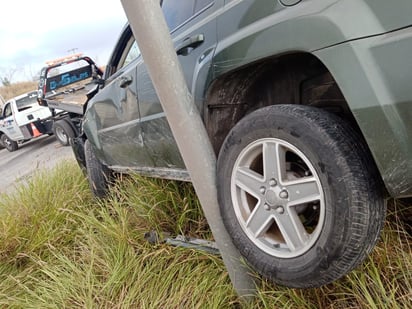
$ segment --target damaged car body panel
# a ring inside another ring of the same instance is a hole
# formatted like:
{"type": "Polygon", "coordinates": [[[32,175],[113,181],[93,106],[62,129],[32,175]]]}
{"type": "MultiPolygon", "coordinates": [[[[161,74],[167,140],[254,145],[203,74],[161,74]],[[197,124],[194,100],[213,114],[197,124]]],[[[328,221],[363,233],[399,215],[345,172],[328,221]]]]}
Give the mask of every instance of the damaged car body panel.
{"type": "MultiPolygon", "coordinates": [[[[117,46],[126,46],[122,49],[116,48],[108,69],[116,72],[105,81],[105,87],[93,98],[86,112],[83,127],[87,135],[97,139],[93,142],[105,164],[118,171],[139,171],[150,170],[152,175],[174,179],[188,180],[189,177],[156,93],[140,54],[136,52],[136,58],[122,68],[120,62],[128,56],[123,54],[127,51],[127,44],[136,44],[129,27],[125,28],[117,46]],[[89,119],[93,119],[92,124],[99,123],[99,128],[89,128],[89,119]],[[123,88],[120,84],[125,79],[131,78],[131,82],[123,88]],[[127,72],[131,66],[134,72],[127,72]]],[[[210,78],[212,65],[211,61],[214,47],[216,43],[216,19],[211,19],[199,28],[193,17],[210,16],[216,9],[220,1],[200,1],[200,3],[185,15],[185,10],[180,12],[179,19],[175,20],[175,9],[171,8],[166,18],[174,38],[176,51],[184,67],[188,68],[184,73],[189,86],[193,80],[199,81],[210,78]]],[[[203,97],[197,97],[198,106],[203,102],[203,97]]]]}

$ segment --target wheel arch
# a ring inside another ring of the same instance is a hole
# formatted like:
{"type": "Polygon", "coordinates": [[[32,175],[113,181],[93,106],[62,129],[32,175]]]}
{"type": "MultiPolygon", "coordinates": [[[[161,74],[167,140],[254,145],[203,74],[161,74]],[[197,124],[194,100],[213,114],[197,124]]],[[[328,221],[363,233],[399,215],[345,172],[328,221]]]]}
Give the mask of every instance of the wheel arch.
{"type": "Polygon", "coordinates": [[[294,104],[316,106],[330,111],[345,119],[355,126],[358,132],[360,130],[350,109],[338,85],[327,67],[313,54],[306,52],[295,52],[267,58],[242,67],[220,76],[214,80],[208,90],[204,107],[205,123],[215,151],[218,153],[224,139],[230,130],[238,121],[251,112],[264,106],[283,104],[294,104]]]}

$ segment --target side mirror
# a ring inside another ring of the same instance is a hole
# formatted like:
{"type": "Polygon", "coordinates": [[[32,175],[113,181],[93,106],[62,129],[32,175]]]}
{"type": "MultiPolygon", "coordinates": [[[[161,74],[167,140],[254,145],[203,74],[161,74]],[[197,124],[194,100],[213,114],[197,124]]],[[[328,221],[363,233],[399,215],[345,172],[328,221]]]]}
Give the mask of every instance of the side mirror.
{"type": "Polygon", "coordinates": [[[104,86],[105,82],[105,80],[101,78],[97,78],[93,80],[94,83],[100,86],[104,86]]]}

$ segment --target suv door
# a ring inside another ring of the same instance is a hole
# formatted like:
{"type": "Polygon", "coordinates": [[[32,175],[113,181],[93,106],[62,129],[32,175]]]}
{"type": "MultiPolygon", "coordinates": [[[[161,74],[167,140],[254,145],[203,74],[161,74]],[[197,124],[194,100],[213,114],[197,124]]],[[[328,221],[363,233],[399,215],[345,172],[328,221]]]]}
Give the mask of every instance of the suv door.
{"type": "MultiPolygon", "coordinates": [[[[196,104],[201,111],[204,93],[194,93],[195,85],[194,81],[199,79],[203,72],[208,72],[211,66],[210,59],[216,44],[216,20],[212,15],[217,9],[222,6],[223,0],[163,0],[162,7],[166,21],[169,27],[188,87],[195,99],[196,104]]],[[[140,98],[139,103],[143,136],[147,154],[152,160],[150,165],[158,170],[165,168],[169,169],[169,178],[183,178],[177,171],[185,168],[184,163],[181,157],[166,118],[147,71],[146,66],[142,65],[138,69],[138,91],[140,98]],[[174,170],[176,174],[170,173],[170,169],[174,170]]]]}
{"type": "Polygon", "coordinates": [[[129,27],[126,27],[123,32],[109,61],[104,76],[105,84],[93,98],[89,103],[84,118],[83,128],[91,143],[96,149],[96,154],[107,166],[135,166],[143,145],[142,141],[140,125],[140,118],[138,104],[137,85],[136,68],[142,61],[138,47],[129,27]]]}

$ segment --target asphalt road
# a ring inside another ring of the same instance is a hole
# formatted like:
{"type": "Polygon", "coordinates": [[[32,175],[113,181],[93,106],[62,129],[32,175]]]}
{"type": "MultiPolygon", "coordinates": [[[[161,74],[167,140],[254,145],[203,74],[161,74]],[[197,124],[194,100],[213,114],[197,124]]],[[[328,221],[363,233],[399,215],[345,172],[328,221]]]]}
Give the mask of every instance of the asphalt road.
{"type": "Polygon", "coordinates": [[[14,152],[10,152],[5,149],[0,149],[0,193],[10,193],[19,185],[23,183],[31,177],[37,170],[53,168],[56,164],[63,160],[75,160],[71,148],[62,146],[59,142],[57,142],[54,136],[43,136],[18,146],[20,148],[14,152]]]}

